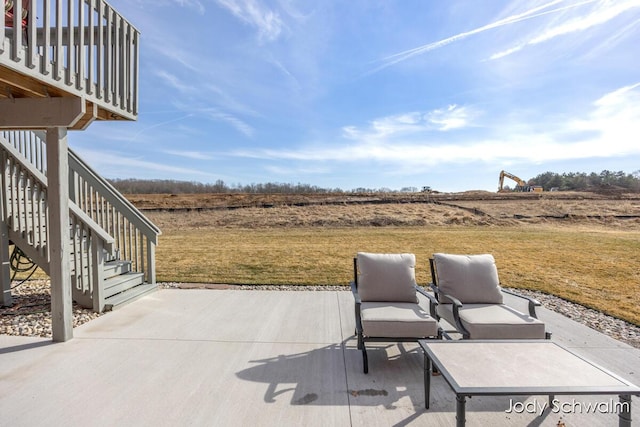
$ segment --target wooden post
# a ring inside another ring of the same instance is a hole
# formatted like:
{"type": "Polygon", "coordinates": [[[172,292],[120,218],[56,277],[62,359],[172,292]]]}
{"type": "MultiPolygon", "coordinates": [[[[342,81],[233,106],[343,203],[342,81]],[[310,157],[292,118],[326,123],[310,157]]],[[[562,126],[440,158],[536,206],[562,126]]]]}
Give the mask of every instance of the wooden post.
{"type": "Polygon", "coordinates": [[[11,287],[10,257],[9,250],[9,231],[7,223],[8,219],[7,198],[8,186],[6,180],[8,166],[5,155],[3,153],[0,157],[0,161],[2,165],[0,169],[0,182],[2,186],[0,197],[0,209],[2,209],[0,215],[3,219],[0,224],[0,306],[11,306],[13,302],[12,298],[11,287]]]}
{"type": "Polygon", "coordinates": [[[92,268],[93,270],[91,287],[92,305],[94,311],[100,313],[104,310],[105,302],[103,288],[104,276],[105,258],[103,242],[98,236],[93,235],[91,239],[91,246],[92,268]]]}
{"type": "Polygon", "coordinates": [[[6,222],[0,220],[0,300],[0,306],[11,306],[12,304],[11,282],[9,245],[8,228],[6,222]]]}
{"type": "Polygon", "coordinates": [[[156,276],[155,253],[155,245],[147,236],[147,282],[150,284],[156,284],[156,276]]]}
{"type": "Polygon", "coordinates": [[[73,318],[69,244],[70,240],[69,198],[68,183],[68,156],[67,129],[62,127],[47,128],[47,164],[48,192],[49,238],[48,242],[50,262],[51,296],[51,306],[53,341],[60,342],[73,338],[73,318]]]}

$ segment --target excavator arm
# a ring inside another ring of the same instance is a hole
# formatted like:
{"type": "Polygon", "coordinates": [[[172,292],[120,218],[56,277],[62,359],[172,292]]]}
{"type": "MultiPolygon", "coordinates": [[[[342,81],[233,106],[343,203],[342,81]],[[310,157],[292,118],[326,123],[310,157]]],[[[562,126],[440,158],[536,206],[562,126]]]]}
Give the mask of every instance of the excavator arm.
{"type": "Polygon", "coordinates": [[[503,170],[500,172],[499,181],[499,187],[498,192],[504,192],[504,179],[505,177],[510,179],[516,182],[517,186],[516,185],[517,190],[519,188],[523,190],[527,187],[527,183],[525,181],[518,177],[510,173],[503,170]]]}

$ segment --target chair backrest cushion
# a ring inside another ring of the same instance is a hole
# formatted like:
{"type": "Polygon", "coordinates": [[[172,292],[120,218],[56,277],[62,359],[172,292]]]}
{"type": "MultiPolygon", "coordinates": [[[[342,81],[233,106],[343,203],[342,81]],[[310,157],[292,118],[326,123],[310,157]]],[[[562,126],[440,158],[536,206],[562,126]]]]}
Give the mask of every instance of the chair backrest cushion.
{"type": "Polygon", "coordinates": [[[357,256],[358,278],[358,292],[362,301],[371,302],[406,302],[417,303],[415,272],[416,259],[414,254],[379,254],[358,252],[357,256]]]}
{"type": "MultiPolygon", "coordinates": [[[[441,293],[448,294],[467,304],[477,304],[490,303],[503,304],[503,299],[494,257],[490,254],[472,255],[460,255],[437,253],[432,256],[435,263],[436,281],[441,293]]],[[[452,302],[440,295],[439,299],[443,304],[452,302]]]]}

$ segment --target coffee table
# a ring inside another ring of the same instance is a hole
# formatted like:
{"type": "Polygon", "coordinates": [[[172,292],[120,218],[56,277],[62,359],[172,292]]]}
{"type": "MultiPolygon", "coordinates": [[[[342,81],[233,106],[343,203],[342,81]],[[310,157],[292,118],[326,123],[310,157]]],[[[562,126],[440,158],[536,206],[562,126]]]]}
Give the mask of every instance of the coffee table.
{"type": "MultiPolygon", "coordinates": [[[[640,388],[586,359],[549,340],[466,340],[444,341],[420,340],[419,344],[425,353],[424,381],[425,385],[425,407],[429,410],[431,378],[434,366],[456,394],[456,412],[457,426],[464,426],[466,398],[473,396],[524,395],[549,395],[549,408],[556,404],[555,395],[619,395],[619,402],[614,402],[610,412],[617,412],[619,416],[619,426],[631,426],[631,395],[640,395],[640,388]]],[[[580,401],[573,404],[580,405],[580,401]]]]}

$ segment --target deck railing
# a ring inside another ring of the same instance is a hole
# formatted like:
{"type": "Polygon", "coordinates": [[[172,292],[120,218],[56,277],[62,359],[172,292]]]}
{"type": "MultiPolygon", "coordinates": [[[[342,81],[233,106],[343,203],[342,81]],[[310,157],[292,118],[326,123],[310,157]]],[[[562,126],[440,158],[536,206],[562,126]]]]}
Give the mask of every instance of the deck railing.
{"type": "MultiPolygon", "coordinates": [[[[48,236],[49,223],[47,197],[48,184],[46,176],[31,164],[19,149],[6,141],[6,139],[0,138],[0,157],[2,188],[0,199],[2,220],[7,225],[8,237],[36,262],[48,275],[50,271],[50,254],[48,244],[48,236]]],[[[114,239],[105,232],[74,203],[70,202],[69,216],[70,258],[71,264],[70,269],[74,299],[84,305],[100,311],[100,272],[104,267],[105,253],[111,253],[115,250],[114,239]]]]}
{"type": "Polygon", "coordinates": [[[157,246],[160,230],[142,214],[107,181],[99,175],[70,150],[69,155],[69,172],[70,184],[69,191],[70,197],[93,221],[114,238],[118,259],[131,261],[133,271],[145,273],[145,282],[150,283],[155,283],[155,247],[157,246]]]}
{"type": "Polygon", "coordinates": [[[47,246],[48,238],[47,191],[46,178],[42,172],[30,166],[30,164],[15,146],[2,142],[0,149],[2,192],[0,199],[2,206],[2,219],[7,225],[14,239],[19,239],[22,244],[29,247],[29,255],[48,273],[49,254],[47,246]]]}
{"type": "Polygon", "coordinates": [[[104,0],[0,0],[0,4],[5,12],[5,25],[0,28],[0,63],[22,74],[38,79],[62,90],[80,94],[108,110],[129,119],[135,119],[138,112],[139,31],[104,0]],[[23,10],[23,14],[11,12],[23,10]]]}
{"type": "MultiPolygon", "coordinates": [[[[144,273],[146,283],[155,283],[155,251],[160,230],[142,214],[107,181],[96,173],[71,150],[69,150],[69,181],[72,272],[76,290],[85,293],[92,293],[101,279],[100,266],[111,259],[129,260],[132,264],[132,271],[144,273]]],[[[48,263],[48,252],[46,248],[47,212],[46,146],[44,133],[25,131],[2,131],[0,135],[1,160],[3,165],[2,182],[2,219],[8,222],[17,238],[26,238],[21,243],[29,245],[38,263],[48,263]]]]}

